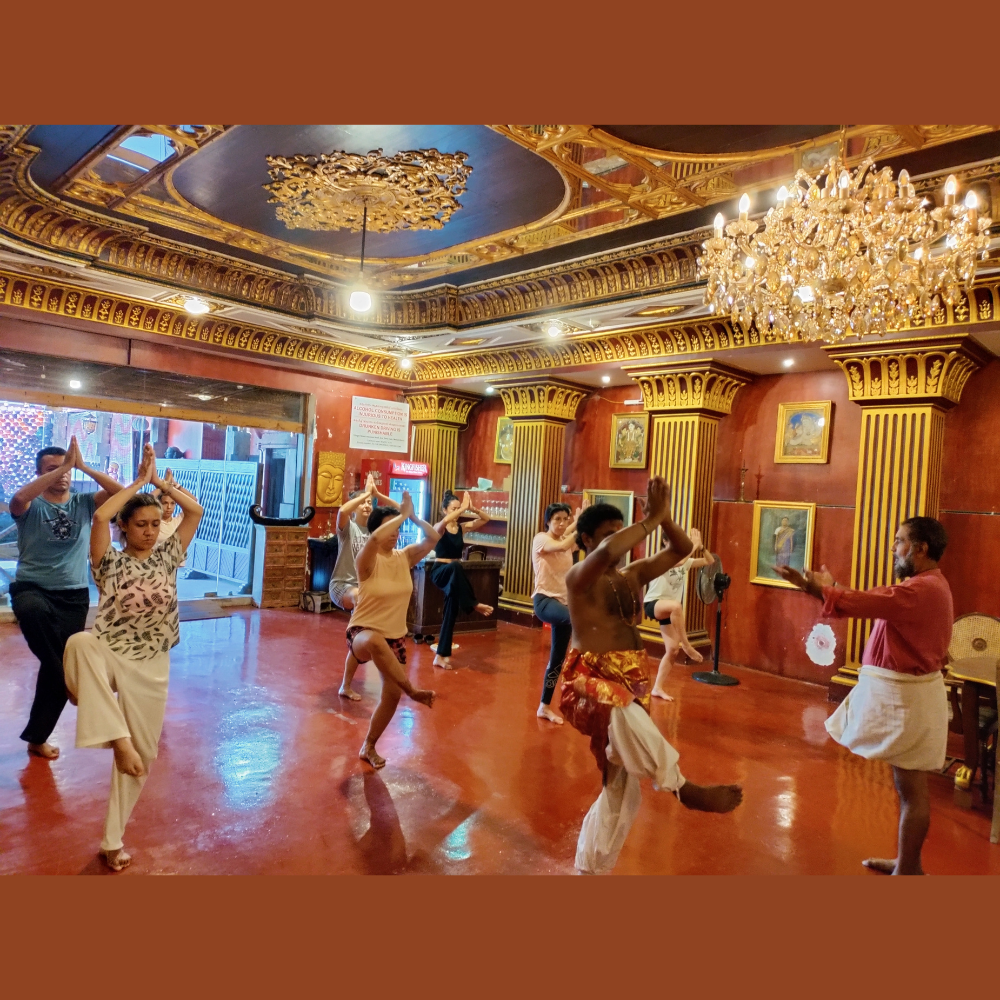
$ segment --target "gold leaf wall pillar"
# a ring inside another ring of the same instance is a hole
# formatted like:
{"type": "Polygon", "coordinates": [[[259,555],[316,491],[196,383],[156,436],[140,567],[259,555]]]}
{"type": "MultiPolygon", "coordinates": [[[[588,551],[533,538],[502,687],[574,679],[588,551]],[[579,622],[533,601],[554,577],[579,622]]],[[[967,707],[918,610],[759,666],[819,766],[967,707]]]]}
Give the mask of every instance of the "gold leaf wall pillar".
{"type": "Polygon", "coordinates": [[[410,408],[410,417],[415,427],[411,460],[429,464],[429,478],[430,509],[427,513],[431,522],[435,521],[445,491],[454,489],[456,484],[458,432],[465,427],[472,407],[481,400],[481,396],[433,385],[404,392],[410,408]]]}
{"type": "Polygon", "coordinates": [[[565,427],[575,416],[578,405],[591,389],[555,378],[535,377],[504,383],[494,383],[503,400],[506,414],[514,423],[513,448],[504,588],[500,603],[506,609],[530,614],[532,610],[533,571],[531,564],[531,544],[535,534],[542,529],[542,516],[547,505],[559,500],[563,463],[565,427]]]}
{"type": "MultiPolygon", "coordinates": [[[[926,337],[853,346],[833,346],[824,348],[846,375],[851,400],[863,407],[852,553],[851,588],[864,590],[893,583],[893,545],[898,523],[912,516],[938,516],[945,413],[957,404],[968,377],[988,360],[989,354],[965,334],[948,337],[926,337]]],[[[849,619],[845,666],[831,679],[831,696],[855,684],[865,644],[871,631],[871,620],[849,619]]]]}
{"type": "MultiPolygon", "coordinates": [[[[640,386],[645,410],[651,413],[649,476],[663,475],[672,488],[672,517],[685,531],[696,526],[702,533],[706,549],[710,550],[712,502],[715,472],[716,438],[719,421],[730,413],[736,392],[754,378],[751,374],[711,359],[702,361],[640,366],[626,366],[625,370],[640,386]]],[[[706,638],[705,607],[700,600],[687,598],[692,592],[690,586],[686,592],[686,627],[692,642],[706,638]]],[[[659,529],[646,540],[646,554],[651,555],[661,549],[661,533],[659,529]]],[[[647,621],[641,629],[649,638],[660,639],[659,628],[647,621]]]]}

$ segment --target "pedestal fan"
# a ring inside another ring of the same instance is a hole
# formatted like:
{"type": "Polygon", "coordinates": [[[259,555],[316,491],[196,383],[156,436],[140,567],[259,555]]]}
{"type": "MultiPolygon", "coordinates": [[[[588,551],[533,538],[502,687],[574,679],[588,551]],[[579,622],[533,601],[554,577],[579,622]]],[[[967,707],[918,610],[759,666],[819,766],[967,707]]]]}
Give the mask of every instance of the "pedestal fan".
{"type": "Polygon", "coordinates": [[[713,555],[714,562],[701,568],[696,579],[696,593],[705,605],[716,603],[716,619],[715,640],[713,646],[713,671],[701,671],[693,673],[691,677],[700,682],[720,686],[734,686],[740,683],[737,678],[719,672],[719,666],[721,637],[722,603],[725,592],[730,585],[731,579],[723,570],[721,560],[718,555],[713,555]]]}

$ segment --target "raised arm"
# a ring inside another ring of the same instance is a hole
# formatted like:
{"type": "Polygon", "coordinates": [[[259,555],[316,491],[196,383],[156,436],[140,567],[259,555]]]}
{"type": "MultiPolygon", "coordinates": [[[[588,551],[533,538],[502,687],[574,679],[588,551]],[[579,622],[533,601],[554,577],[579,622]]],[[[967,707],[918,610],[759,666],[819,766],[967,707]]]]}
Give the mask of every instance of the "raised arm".
{"type": "Polygon", "coordinates": [[[78,450],[76,438],[72,436],[69,448],[64,456],[62,464],[51,471],[35,478],[15,493],[11,498],[9,507],[11,515],[16,518],[26,513],[32,501],[46,491],[75,467],[78,450]]]}
{"type": "MultiPolygon", "coordinates": [[[[691,551],[691,542],[680,528],[673,523],[669,516],[670,498],[670,488],[661,476],[649,480],[645,515],[643,520],[610,536],[598,546],[581,562],[576,564],[567,575],[567,582],[571,581],[574,587],[589,587],[610,567],[616,565],[624,555],[649,536],[662,523],[665,536],[670,544],[670,549],[662,552],[650,560],[640,560],[639,563],[664,563],[658,572],[653,572],[654,566],[647,568],[646,572],[637,576],[640,586],[663,573],[691,551]]],[[[636,576],[634,569],[630,566],[631,575],[636,576]]]]}
{"type": "Polygon", "coordinates": [[[550,538],[546,535],[540,547],[540,551],[550,553],[559,552],[575,548],[577,544],[576,529],[577,521],[581,513],[581,508],[577,508],[575,512],[573,521],[567,526],[562,537],[557,540],[550,538]]]}
{"type": "Polygon", "coordinates": [[[437,542],[441,538],[441,533],[436,526],[432,525],[412,513],[410,519],[421,529],[425,536],[422,541],[406,546],[404,550],[411,566],[415,565],[433,550],[437,542]]]}
{"type": "Polygon", "coordinates": [[[387,506],[391,506],[395,505],[395,501],[390,497],[380,492],[377,487],[374,474],[369,473],[366,481],[365,490],[366,494],[373,497],[380,505],[387,506]]]}
{"type": "Polygon", "coordinates": [[[161,495],[170,496],[184,512],[184,516],[175,533],[185,551],[193,538],[205,510],[193,495],[179,487],[175,482],[160,479],[156,474],[155,459],[151,446],[147,445],[150,455],[150,481],[159,490],[161,495]]]}
{"type": "Polygon", "coordinates": [[[127,501],[141,491],[143,487],[150,483],[155,469],[155,455],[151,445],[146,444],[136,480],[128,486],[121,489],[106,500],[94,513],[91,529],[90,550],[91,563],[95,568],[101,563],[111,543],[110,525],[127,501]]]}
{"type": "Polygon", "coordinates": [[[472,506],[470,493],[466,492],[463,499],[468,498],[469,504],[466,512],[476,515],[474,520],[463,525],[463,530],[477,530],[490,522],[493,519],[472,506]]]}
{"type": "Polygon", "coordinates": [[[371,573],[374,568],[378,553],[380,542],[399,529],[406,520],[413,513],[412,501],[408,493],[404,492],[400,511],[396,516],[386,519],[375,531],[370,534],[361,550],[357,555],[355,563],[358,574],[359,581],[364,581],[371,573]]]}
{"type": "Polygon", "coordinates": [[[337,528],[339,532],[345,530],[352,514],[371,496],[374,489],[373,477],[369,476],[365,491],[352,498],[343,503],[339,509],[337,517],[337,528]]]}
{"type": "Polygon", "coordinates": [[[460,516],[471,508],[471,497],[469,493],[465,492],[459,507],[455,511],[445,514],[443,518],[434,525],[434,529],[440,538],[440,533],[445,530],[446,526],[459,518],[460,516]]]}
{"type": "Polygon", "coordinates": [[[102,488],[95,494],[95,504],[98,508],[110,497],[122,490],[123,486],[116,480],[104,472],[90,467],[85,464],[81,451],[77,445],[75,453],[75,467],[96,482],[102,488]]]}

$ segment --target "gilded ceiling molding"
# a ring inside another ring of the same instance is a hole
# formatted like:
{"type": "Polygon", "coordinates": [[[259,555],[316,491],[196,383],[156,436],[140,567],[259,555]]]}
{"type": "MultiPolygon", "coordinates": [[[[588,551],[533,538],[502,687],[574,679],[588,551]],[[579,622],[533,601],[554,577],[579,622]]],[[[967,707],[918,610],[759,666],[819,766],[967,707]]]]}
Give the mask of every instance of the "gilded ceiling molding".
{"type": "MultiPolygon", "coordinates": [[[[98,268],[257,307],[277,310],[307,320],[324,319],[360,333],[398,333],[447,327],[458,330],[545,314],[552,311],[662,293],[695,283],[697,248],[706,233],[696,231],[594,256],[585,261],[555,265],[457,288],[448,284],[426,289],[378,292],[371,316],[363,320],[348,311],[343,285],[310,275],[297,276],[207,250],[194,251],[190,246],[149,233],[147,229],[62,200],[38,188],[27,173],[36,148],[20,143],[25,126],[0,126],[0,151],[6,140],[10,148],[0,154],[0,230],[14,241],[68,258],[85,259],[98,268]]],[[[967,171],[999,191],[1000,161],[967,171]]],[[[220,238],[261,254],[266,248],[247,245],[233,234],[222,233],[220,238]]],[[[987,306],[977,300],[977,308],[996,311],[995,297],[987,306]]],[[[966,172],[956,171],[964,185],[966,172]]]]}
{"type": "Polygon", "coordinates": [[[415,423],[431,422],[454,425],[460,428],[465,427],[470,411],[483,397],[442,386],[425,386],[418,389],[409,390],[403,393],[410,406],[410,419],[415,423]]]}
{"type": "Polygon", "coordinates": [[[958,404],[963,389],[971,374],[987,363],[992,355],[966,334],[947,337],[925,337],[851,346],[838,345],[824,349],[843,371],[847,379],[850,399],[860,405],[880,406],[903,404],[931,403],[943,409],[949,409],[958,404]]]}
{"type": "Polygon", "coordinates": [[[94,291],[51,280],[0,270],[0,304],[25,309],[42,314],[94,322],[124,331],[156,334],[182,343],[227,348],[254,355],[305,362],[334,370],[374,376],[402,382],[410,381],[412,374],[400,368],[395,357],[333,344],[317,339],[228,322],[210,317],[194,317],[177,308],[166,308],[159,304],[94,291]]]}
{"type": "Polygon", "coordinates": [[[568,422],[574,420],[578,404],[592,392],[591,388],[556,378],[542,377],[515,380],[505,383],[497,383],[496,388],[504,403],[506,416],[515,419],[542,419],[568,422]]]}
{"type": "Polygon", "coordinates": [[[644,409],[651,412],[699,412],[728,416],[738,390],[753,380],[752,374],[709,358],[697,362],[679,362],[667,365],[651,366],[625,366],[624,370],[637,382],[642,392],[644,409]]]}

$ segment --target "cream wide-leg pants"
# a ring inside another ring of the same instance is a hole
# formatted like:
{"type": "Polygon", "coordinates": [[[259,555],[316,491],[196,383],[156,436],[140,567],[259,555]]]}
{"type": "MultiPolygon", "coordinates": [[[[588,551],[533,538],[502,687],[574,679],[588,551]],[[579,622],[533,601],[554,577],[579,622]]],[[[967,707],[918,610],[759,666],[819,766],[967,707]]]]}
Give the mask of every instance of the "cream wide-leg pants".
{"type": "Polygon", "coordinates": [[[650,717],[638,703],[634,702],[626,708],[612,708],[609,725],[609,741],[606,753],[608,760],[607,780],[601,794],[585,816],[578,841],[575,866],[580,871],[593,874],[607,874],[613,869],[638,812],[641,801],[641,778],[651,777],[657,790],[678,792],[685,782],[678,768],[679,755],[661,734],[650,717]]]}
{"type": "Polygon", "coordinates": [[[142,778],[122,774],[113,763],[110,796],[101,849],[107,851],[121,849],[123,831],[148,775],[152,760],[156,758],[167,696],[170,660],[169,653],[161,653],[150,659],[130,660],[114,652],[90,632],[80,632],[68,639],[64,656],[65,685],[77,703],[76,748],[108,748],[114,740],[130,736],[147,772],[142,778]]]}

